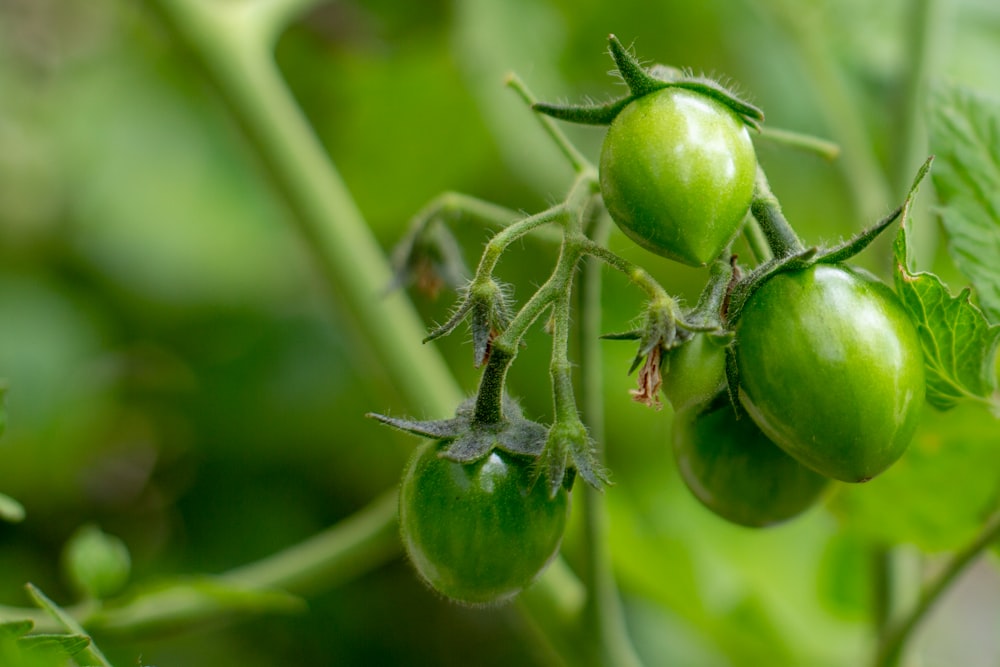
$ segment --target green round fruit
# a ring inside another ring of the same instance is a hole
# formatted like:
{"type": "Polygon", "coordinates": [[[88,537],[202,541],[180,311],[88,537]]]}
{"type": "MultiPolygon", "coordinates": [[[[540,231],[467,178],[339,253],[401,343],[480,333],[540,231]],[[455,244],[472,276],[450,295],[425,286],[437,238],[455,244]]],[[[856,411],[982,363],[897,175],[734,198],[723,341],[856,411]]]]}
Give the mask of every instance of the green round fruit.
{"type": "Polygon", "coordinates": [[[725,350],[729,340],[707,333],[696,333],[692,338],[679,347],[670,350],[664,357],[662,390],[676,413],[687,411],[705,406],[724,388],[726,380],[725,369],[725,350]]]}
{"type": "Polygon", "coordinates": [[[612,217],[625,234],[641,246],[657,254],[689,265],[702,266],[717,257],[738,232],[751,203],[757,167],[754,149],[745,125],[733,111],[720,102],[696,92],[678,88],[665,88],[641,97],[627,105],[612,122],[604,141],[600,161],[600,182],[603,199],[612,217]]]}
{"type": "Polygon", "coordinates": [[[741,402],[764,433],[793,457],[821,474],[847,482],[864,482],[881,473],[900,457],[914,435],[925,396],[924,359],[916,328],[892,291],[876,279],[844,266],[816,265],[803,270],[778,274],[763,284],[745,304],[736,328],[736,350],[741,402]]]}
{"type": "Polygon", "coordinates": [[[675,456],[681,477],[696,498],[709,509],[730,522],[749,527],[762,527],[780,523],[798,515],[816,503],[828,483],[828,479],[803,466],[770,441],[747,415],[738,418],[726,395],[704,412],[688,411],[674,416],[673,443],[675,456]]]}
{"type": "Polygon", "coordinates": [[[550,499],[545,482],[535,482],[530,460],[495,451],[473,464],[462,464],[440,457],[440,443],[429,443],[420,448],[409,462],[401,485],[399,515],[402,538],[407,552],[419,575],[436,591],[458,602],[473,605],[501,602],[515,595],[535,580],[558,551],[568,515],[568,493],[561,488],[555,498],[550,499]]]}

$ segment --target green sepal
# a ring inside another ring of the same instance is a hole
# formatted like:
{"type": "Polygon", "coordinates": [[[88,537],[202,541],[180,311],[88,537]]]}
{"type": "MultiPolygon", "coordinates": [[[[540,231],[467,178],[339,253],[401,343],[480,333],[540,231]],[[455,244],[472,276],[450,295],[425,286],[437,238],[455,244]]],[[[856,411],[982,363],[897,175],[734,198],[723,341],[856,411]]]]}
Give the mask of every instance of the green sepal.
{"type": "Polygon", "coordinates": [[[715,80],[705,77],[685,77],[672,82],[671,86],[694,91],[718,101],[731,109],[749,126],[758,131],[765,118],[762,110],[758,107],[741,98],[733,92],[715,80]]]}
{"type": "Polygon", "coordinates": [[[452,439],[462,433],[466,421],[459,418],[440,420],[431,420],[425,421],[391,417],[375,413],[367,413],[366,417],[374,419],[383,424],[404,432],[420,437],[435,439],[452,439]]]}
{"type": "Polygon", "coordinates": [[[466,317],[471,310],[473,305],[470,300],[464,299],[457,306],[448,320],[429,332],[422,342],[427,343],[450,334],[466,317]]]}
{"type": "Polygon", "coordinates": [[[900,206],[878,222],[832,248],[822,250],[815,256],[815,263],[832,264],[841,263],[857,255],[865,249],[884,231],[899,218],[904,207],[900,206]]]}
{"type": "Polygon", "coordinates": [[[635,99],[632,95],[624,98],[609,101],[603,104],[587,105],[563,105],[539,102],[532,105],[533,110],[557,119],[587,125],[609,125],[625,107],[635,99]]]}
{"type": "Polygon", "coordinates": [[[633,99],[667,87],[670,83],[655,77],[641,65],[637,59],[622,45],[615,35],[611,34],[609,38],[609,51],[623,80],[629,88],[633,99]]]}
{"type": "Polygon", "coordinates": [[[577,474],[588,484],[598,491],[603,491],[604,486],[611,483],[609,471],[599,463],[594,441],[590,437],[585,426],[579,420],[554,424],[549,430],[545,440],[544,447],[536,465],[536,478],[545,478],[550,498],[555,498],[561,488],[570,489],[577,474]]]}
{"type": "Polygon", "coordinates": [[[543,450],[548,429],[544,425],[525,419],[518,402],[506,395],[503,400],[503,421],[492,424],[476,423],[474,416],[476,398],[467,399],[459,406],[453,419],[423,421],[393,418],[373,413],[365,415],[391,427],[421,437],[444,441],[446,445],[439,451],[442,457],[461,463],[471,463],[483,458],[496,448],[511,454],[537,458],[543,450]]]}
{"type": "Polygon", "coordinates": [[[507,327],[511,319],[511,309],[508,296],[509,289],[492,278],[483,283],[473,281],[460,290],[460,302],[452,315],[447,321],[430,332],[422,342],[426,343],[449,334],[472,313],[470,325],[473,341],[473,362],[475,367],[480,367],[489,359],[492,339],[507,327]]]}
{"type": "Polygon", "coordinates": [[[759,131],[764,118],[762,110],[742,98],[717,81],[706,77],[691,75],[672,67],[656,64],[647,69],[620,42],[615,35],[609,35],[609,51],[615,63],[617,71],[629,89],[629,95],[600,104],[563,105],[541,102],[531,105],[535,111],[560,120],[591,125],[609,125],[626,106],[638,98],[669,87],[676,87],[693,91],[722,103],[739,116],[745,124],[759,131]]]}
{"type": "Polygon", "coordinates": [[[633,373],[653,350],[659,348],[663,353],[684,343],[696,332],[715,331],[718,327],[710,323],[688,321],[671,307],[660,307],[650,304],[645,313],[642,327],[628,331],[601,335],[602,340],[638,340],[640,345],[627,374],[633,373]]]}

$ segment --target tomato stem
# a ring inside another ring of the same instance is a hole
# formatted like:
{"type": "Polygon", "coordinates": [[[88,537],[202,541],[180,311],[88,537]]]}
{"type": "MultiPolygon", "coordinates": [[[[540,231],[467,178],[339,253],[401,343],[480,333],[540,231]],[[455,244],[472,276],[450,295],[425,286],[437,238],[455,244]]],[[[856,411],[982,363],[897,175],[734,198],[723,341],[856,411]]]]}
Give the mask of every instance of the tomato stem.
{"type": "MultiPolygon", "coordinates": [[[[546,132],[567,159],[574,170],[577,174],[590,173],[595,173],[595,169],[583,155],[567,137],[551,117],[537,112],[535,115],[546,132]]],[[[523,101],[530,107],[534,106],[538,101],[525,84],[515,73],[509,73],[506,79],[506,85],[516,92],[523,101]]]]}
{"type": "Polygon", "coordinates": [[[473,417],[473,423],[479,425],[500,424],[504,418],[502,406],[505,382],[507,371],[515,355],[504,349],[498,349],[494,347],[490,354],[489,360],[480,380],[473,417]]]}
{"type": "Polygon", "coordinates": [[[841,152],[840,146],[833,142],[810,135],[793,131],[764,126],[762,126],[758,135],[761,139],[805,151],[813,153],[829,161],[837,159],[841,152]]]}
{"type": "MultiPolygon", "coordinates": [[[[421,234],[435,219],[447,222],[458,220],[473,222],[483,226],[504,229],[524,220],[524,213],[472,196],[457,192],[446,192],[439,195],[425,205],[412,219],[409,234],[421,234]]],[[[545,230],[538,230],[538,235],[548,241],[561,241],[561,235],[552,230],[553,234],[544,234],[545,230]]]]}
{"type": "Polygon", "coordinates": [[[754,196],[751,205],[751,213],[758,223],[775,258],[781,258],[788,257],[804,250],[804,246],[792,227],[784,216],[778,201],[771,191],[766,177],[762,169],[758,167],[754,196]]]}

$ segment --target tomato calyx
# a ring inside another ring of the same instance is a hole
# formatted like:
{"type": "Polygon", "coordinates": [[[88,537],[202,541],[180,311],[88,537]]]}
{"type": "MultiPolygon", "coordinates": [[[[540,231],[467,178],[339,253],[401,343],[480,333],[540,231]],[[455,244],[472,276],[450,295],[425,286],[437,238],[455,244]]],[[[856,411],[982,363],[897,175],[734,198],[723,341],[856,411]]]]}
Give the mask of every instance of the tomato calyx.
{"type": "Polygon", "coordinates": [[[432,330],[424,340],[425,343],[452,333],[456,327],[471,315],[470,327],[472,335],[473,345],[474,366],[479,368],[489,360],[493,341],[508,325],[512,318],[509,295],[510,288],[491,277],[485,280],[473,280],[460,290],[460,301],[452,316],[443,324],[432,330]]]}
{"type": "Polygon", "coordinates": [[[663,408],[660,396],[663,372],[668,370],[671,353],[690,342],[697,334],[704,333],[728,338],[732,335],[723,329],[721,310],[731,285],[734,273],[734,266],[726,257],[728,250],[712,264],[710,278],[696,305],[685,312],[680,312],[675,301],[663,299],[649,303],[643,316],[643,326],[630,331],[603,335],[601,339],[614,340],[639,340],[637,353],[628,371],[629,375],[640,368],[637,378],[637,388],[630,391],[633,400],[656,410],[663,408]]]}
{"type": "Polygon", "coordinates": [[[561,488],[570,489],[577,474],[598,491],[611,482],[609,473],[599,462],[594,443],[584,425],[577,419],[558,420],[550,426],[526,419],[517,401],[505,394],[502,408],[503,418],[498,422],[485,423],[475,418],[476,398],[467,399],[457,409],[454,418],[438,420],[417,420],[370,413],[366,416],[392,428],[424,438],[440,441],[439,456],[458,463],[469,464],[482,460],[495,450],[522,457],[534,459],[534,479],[545,478],[550,497],[555,497],[561,488]]]}
{"type": "Polygon", "coordinates": [[[558,421],[549,428],[542,451],[537,463],[535,474],[537,478],[544,476],[547,480],[549,497],[554,499],[561,488],[571,489],[576,473],[587,483],[598,491],[602,491],[604,486],[611,483],[609,471],[599,463],[594,442],[584,425],[577,418],[562,422],[558,421]]]}
{"type": "Polygon", "coordinates": [[[716,100],[728,107],[740,117],[745,124],[758,131],[764,119],[763,112],[715,80],[661,65],[655,65],[647,69],[623,46],[613,33],[609,38],[609,52],[615,63],[618,73],[628,86],[630,92],[627,96],[599,104],[561,105],[541,102],[533,104],[532,108],[536,111],[558,119],[576,123],[596,125],[609,125],[624,108],[640,97],[670,87],[684,88],[716,100]]]}
{"type": "Polygon", "coordinates": [[[374,413],[366,415],[385,425],[418,436],[445,442],[440,451],[442,457],[460,463],[472,463],[489,455],[495,448],[511,454],[536,458],[540,456],[546,443],[547,429],[544,425],[525,419],[517,400],[505,395],[503,401],[503,419],[495,423],[479,423],[474,416],[476,398],[468,399],[459,405],[454,418],[439,420],[417,420],[391,417],[374,413]]]}

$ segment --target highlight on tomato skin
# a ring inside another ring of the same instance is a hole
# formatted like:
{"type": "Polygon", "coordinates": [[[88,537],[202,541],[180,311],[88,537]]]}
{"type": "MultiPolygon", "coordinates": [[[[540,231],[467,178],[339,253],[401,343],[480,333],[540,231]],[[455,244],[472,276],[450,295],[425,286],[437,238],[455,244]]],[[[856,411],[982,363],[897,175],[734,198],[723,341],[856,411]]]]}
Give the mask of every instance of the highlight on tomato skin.
{"type": "Polygon", "coordinates": [[[408,556],[421,578],[437,592],[459,603],[476,606],[500,603],[510,599],[534,581],[557,554],[568,517],[569,497],[564,487],[550,500],[547,485],[534,479],[531,458],[512,456],[497,449],[473,464],[461,464],[439,456],[441,442],[422,445],[407,464],[400,490],[399,513],[401,535],[408,556]]]}
{"type": "Polygon", "coordinates": [[[733,110],[716,100],[696,92],[679,88],[665,88],[638,98],[626,106],[612,123],[603,142],[599,173],[602,196],[612,218],[629,238],[652,253],[689,265],[702,266],[715,259],[738,232],[752,200],[757,166],[755,152],[745,125],[733,110]]]}
{"type": "Polygon", "coordinates": [[[673,429],[673,449],[679,473],[692,494],[707,508],[724,519],[744,527],[759,528],[779,524],[801,514],[818,502],[829,483],[829,479],[803,466],[770,441],[746,414],[738,417],[726,394],[721,394],[705,411],[689,410],[676,414],[673,429]]]}
{"type": "Polygon", "coordinates": [[[781,273],[768,280],[745,304],[736,328],[736,353],[741,403],[763,432],[799,462],[826,476],[846,482],[864,482],[884,471],[901,456],[913,438],[925,399],[924,356],[915,326],[891,289],[866,273],[841,265],[815,265],[803,270],[781,273]]]}

